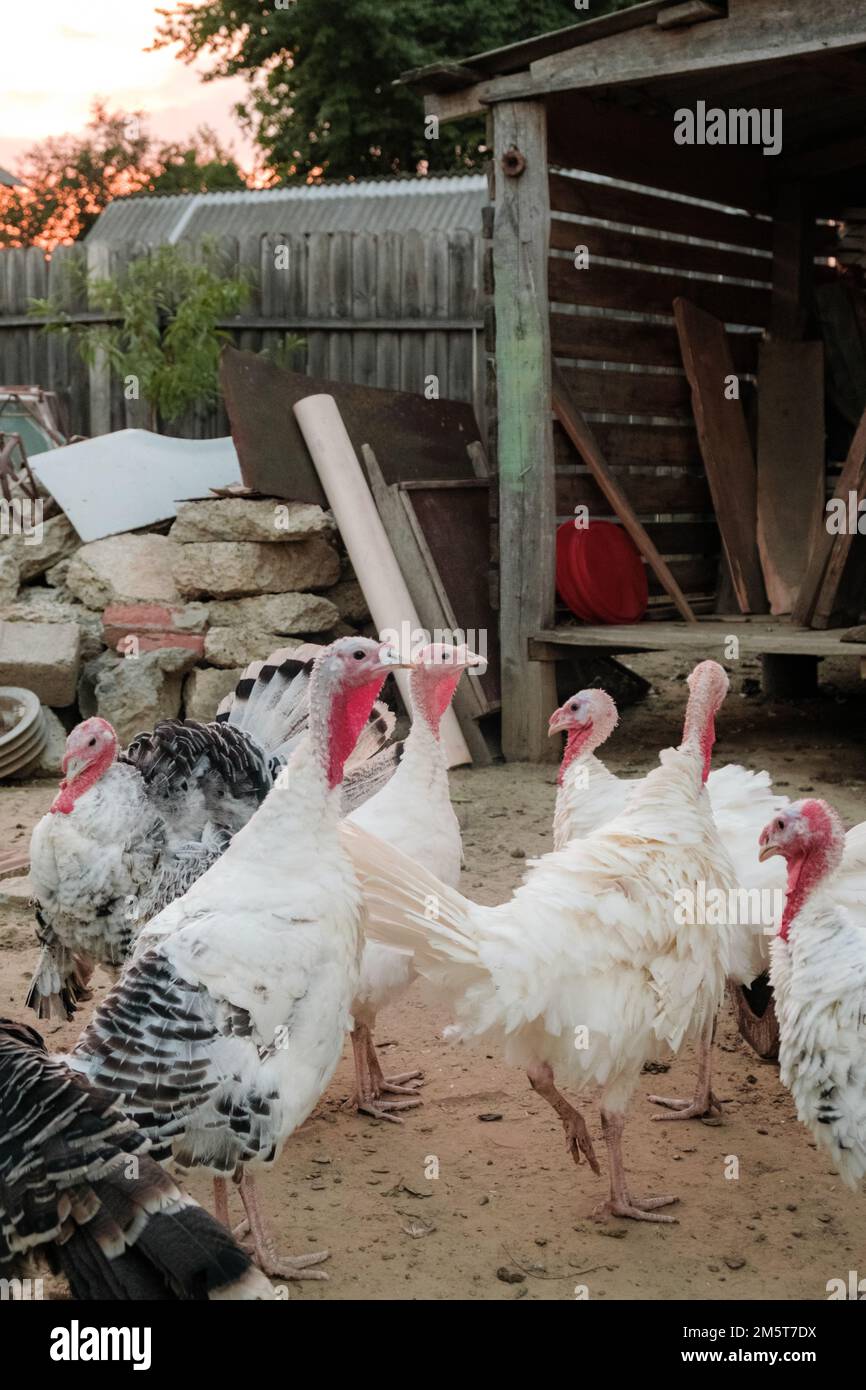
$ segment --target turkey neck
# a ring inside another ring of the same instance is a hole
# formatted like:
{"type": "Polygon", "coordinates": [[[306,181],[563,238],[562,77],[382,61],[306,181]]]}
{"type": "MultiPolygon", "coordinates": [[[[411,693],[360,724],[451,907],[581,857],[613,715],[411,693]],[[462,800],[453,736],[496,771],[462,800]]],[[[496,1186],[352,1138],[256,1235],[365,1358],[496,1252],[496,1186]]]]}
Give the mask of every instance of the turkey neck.
{"type": "Polygon", "coordinates": [[[690,693],[685,717],[681,750],[700,758],[702,783],[706,783],[711,768],[712,752],[715,740],[714,711],[707,691],[698,686],[690,693]]]}
{"type": "Polygon", "coordinates": [[[561,761],[558,776],[558,785],[566,789],[576,775],[579,768],[586,767],[592,780],[613,782],[617,780],[596,756],[595,749],[603,742],[606,735],[599,736],[591,729],[570,729],[561,761]]]}
{"type": "Polygon", "coordinates": [[[50,813],[70,814],[76,803],[86,792],[90,790],[114,762],[117,751],[116,744],[109,746],[71,782],[65,780],[60,783],[57,796],[49,809],[50,813]]]}
{"type": "Polygon", "coordinates": [[[413,710],[413,724],[407,744],[415,735],[417,727],[420,741],[426,731],[433,743],[438,744],[441,720],[450,704],[462,673],[462,669],[444,671],[440,669],[416,668],[411,673],[410,682],[413,710]]]}
{"type": "Polygon", "coordinates": [[[791,926],[802,910],[807,901],[828,873],[829,865],[826,847],[821,844],[810,849],[797,859],[788,861],[787,870],[787,884],[785,905],[778,936],[787,943],[791,926]]]}

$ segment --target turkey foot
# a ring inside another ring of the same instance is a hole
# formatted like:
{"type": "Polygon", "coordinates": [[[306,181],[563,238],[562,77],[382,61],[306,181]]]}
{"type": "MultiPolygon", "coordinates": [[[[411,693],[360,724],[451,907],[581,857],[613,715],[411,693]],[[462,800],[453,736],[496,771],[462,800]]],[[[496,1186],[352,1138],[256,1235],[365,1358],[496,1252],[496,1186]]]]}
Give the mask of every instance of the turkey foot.
{"type": "Polygon", "coordinates": [[[355,1092],[348,1104],[359,1112],[400,1125],[403,1121],[393,1112],[416,1108],[424,1102],[417,1095],[418,1086],[422,1084],[423,1072],[417,1071],[404,1073],[391,1077],[384,1077],[369,1027],[365,1024],[357,1024],[351,1036],[354,1056],[356,1084],[355,1092]],[[385,1095],[407,1096],[411,1098],[402,1100],[384,1100],[385,1095]]]}
{"type": "Polygon", "coordinates": [[[632,1198],[628,1191],[622,1154],[622,1134],[624,1126],[624,1116],[619,1112],[612,1112],[602,1109],[601,1114],[604,1137],[608,1149],[610,1172],[610,1197],[598,1206],[593,1214],[597,1221],[611,1215],[642,1221],[671,1224],[675,1224],[677,1218],[658,1212],[658,1208],[675,1203],[679,1199],[672,1195],[632,1198]]]}
{"type": "Polygon", "coordinates": [[[328,1280],[328,1274],[313,1267],[329,1258],[330,1251],[311,1252],[300,1256],[282,1256],[278,1255],[269,1236],[258,1203],[258,1196],[253,1178],[244,1173],[239,1184],[240,1193],[247,1216],[251,1238],[250,1251],[256,1264],[263,1273],[273,1278],[328,1280]]]}
{"type": "Polygon", "coordinates": [[[704,1119],[717,1124],[722,1117],[722,1102],[714,1095],[711,1086],[713,1022],[712,1019],[700,1042],[698,1053],[698,1071],[693,1099],[689,1100],[650,1095],[649,1102],[666,1107],[671,1113],[653,1117],[658,1121],[685,1120],[695,1118],[704,1119]]]}
{"type": "Polygon", "coordinates": [[[672,1224],[676,1224],[677,1218],[667,1215],[656,1214],[656,1208],[677,1203],[680,1199],[674,1195],[669,1195],[641,1198],[631,1198],[626,1191],[624,1198],[616,1199],[610,1198],[599,1205],[593,1214],[595,1220],[600,1220],[610,1215],[643,1221],[672,1224]]]}
{"type": "Polygon", "coordinates": [[[711,1090],[694,1097],[691,1101],[683,1099],[651,1095],[647,1098],[652,1103],[665,1107],[673,1113],[653,1116],[655,1121],[687,1120],[692,1118],[709,1119],[719,1119],[722,1115],[722,1103],[711,1090]]]}
{"type": "Polygon", "coordinates": [[[598,1175],[601,1171],[585,1121],[579,1111],[568,1102],[555,1086],[553,1069],[546,1063],[537,1063],[528,1068],[527,1073],[532,1088],[550,1104],[560,1118],[566,1137],[566,1148],[576,1164],[580,1164],[580,1154],[583,1153],[593,1171],[598,1175]]]}

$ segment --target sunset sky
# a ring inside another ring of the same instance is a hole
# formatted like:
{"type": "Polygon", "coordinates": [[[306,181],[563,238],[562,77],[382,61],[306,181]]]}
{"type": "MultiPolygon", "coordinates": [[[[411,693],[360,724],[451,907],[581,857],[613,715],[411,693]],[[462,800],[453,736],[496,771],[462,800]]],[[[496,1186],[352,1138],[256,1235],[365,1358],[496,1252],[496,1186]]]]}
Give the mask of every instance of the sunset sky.
{"type": "MultiPolygon", "coordinates": [[[[215,127],[223,143],[231,145],[242,166],[252,165],[251,148],[236,126],[231,108],[245,90],[241,78],[202,84],[195,70],[180,62],[168,48],[153,54],[143,51],[152,41],[157,23],[155,0],[33,0],[3,7],[4,80],[0,101],[0,165],[14,171],[19,156],[33,143],[46,137],[81,132],[94,97],[104,97],[112,109],[144,110],[152,134],[169,139],[181,139],[203,123],[215,127]]],[[[160,0],[161,8],[171,8],[170,0],[160,0]]]]}

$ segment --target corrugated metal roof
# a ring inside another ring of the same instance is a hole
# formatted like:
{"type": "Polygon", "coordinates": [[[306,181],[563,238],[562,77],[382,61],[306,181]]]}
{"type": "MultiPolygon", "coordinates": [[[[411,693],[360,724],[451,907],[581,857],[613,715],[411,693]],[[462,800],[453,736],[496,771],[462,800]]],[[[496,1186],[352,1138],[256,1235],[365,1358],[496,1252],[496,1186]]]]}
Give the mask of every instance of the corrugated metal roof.
{"type": "Polygon", "coordinates": [[[333,231],[480,230],[482,210],[488,200],[485,175],[456,175],[439,177],[387,179],[316,185],[292,185],[273,189],[163,196],[138,196],[112,201],[99,217],[87,237],[88,242],[139,241],[146,244],[172,243],[182,238],[196,239],[204,235],[246,236],[267,233],[333,231]]]}

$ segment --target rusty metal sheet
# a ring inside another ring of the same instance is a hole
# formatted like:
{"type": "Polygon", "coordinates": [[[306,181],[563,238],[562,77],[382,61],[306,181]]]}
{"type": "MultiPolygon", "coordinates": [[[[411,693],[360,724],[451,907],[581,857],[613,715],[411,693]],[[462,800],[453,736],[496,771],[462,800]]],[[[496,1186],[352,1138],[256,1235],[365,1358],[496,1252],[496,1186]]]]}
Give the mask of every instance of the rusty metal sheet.
{"type": "Polygon", "coordinates": [[[227,346],[221,356],[220,377],[244,484],[263,495],[328,505],[292,410],[295,403],[309,395],[325,393],[334,396],[359,459],[363,443],[372,445],[386,482],[472,478],[474,474],[466,446],[482,438],[471,404],[448,400],[428,400],[416,394],[333,381],[284,370],[259,355],[227,346]]]}
{"type": "Polygon", "coordinates": [[[500,660],[497,616],[491,607],[489,582],[490,550],[489,481],[477,478],[461,486],[427,486],[423,483],[410,483],[401,488],[404,501],[413,518],[416,535],[421,534],[436,587],[443,592],[445,612],[453,615],[456,625],[463,630],[470,645],[486,646],[487,670],[477,678],[489,709],[498,708],[500,701],[500,660]]]}

